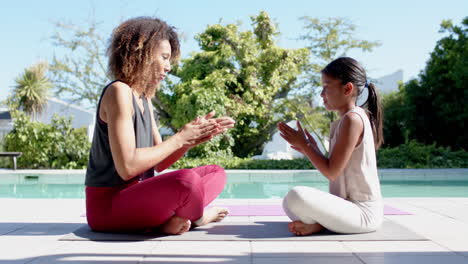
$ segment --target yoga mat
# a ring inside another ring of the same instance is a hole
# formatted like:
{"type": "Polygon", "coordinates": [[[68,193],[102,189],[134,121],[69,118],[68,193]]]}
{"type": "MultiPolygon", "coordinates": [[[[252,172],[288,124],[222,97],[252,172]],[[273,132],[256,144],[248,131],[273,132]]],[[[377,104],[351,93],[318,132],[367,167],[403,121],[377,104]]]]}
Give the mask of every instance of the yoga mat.
{"type": "MultiPolygon", "coordinates": [[[[284,216],[286,215],[281,205],[213,205],[219,207],[224,207],[228,209],[230,216],[284,216]]],[[[384,211],[384,215],[411,215],[411,214],[402,210],[386,205],[385,204],[384,211]]]]}
{"type": "Polygon", "coordinates": [[[151,240],[174,241],[422,241],[427,239],[396,223],[389,220],[385,220],[382,227],[375,232],[360,234],[337,234],[326,230],[316,234],[308,236],[296,236],[289,232],[287,226],[287,222],[269,222],[265,221],[251,222],[229,222],[211,223],[205,226],[196,228],[181,235],[147,234],[104,233],[95,232],[91,231],[87,224],[59,239],[65,241],[140,241],[151,240]]]}
{"type": "MultiPolygon", "coordinates": [[[[284,212],[281,205],[213,205],[215,206],[228,208],[230,216],[285,216],[284,212]]],[[[384,211],[384,215],[411,215],[411,213],[386,205],[385,204],[384,211]]],[[[79,216],[84,217],[87,215],[84,213],[79,216]]]]}

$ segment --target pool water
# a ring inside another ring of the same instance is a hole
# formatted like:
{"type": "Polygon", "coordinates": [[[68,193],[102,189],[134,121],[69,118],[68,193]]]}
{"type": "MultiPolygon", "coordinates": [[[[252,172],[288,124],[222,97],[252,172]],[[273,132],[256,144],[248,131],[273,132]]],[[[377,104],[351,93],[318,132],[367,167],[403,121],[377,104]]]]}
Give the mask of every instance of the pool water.
{"type": "MultiPolygon", "coordinates": [[[[381,181],[382,193],[384,197],[468,197],[468,181],[464,180],[460,181],[381,181]]],[[[324,181],[320,182],[314,181],[292,181],[290,182],[228,182],[225,187],[219,198],[253,199],[266,198],[282,198],[292,187],[300,185],[314,187],[328,192],[328,183],[324,181]]],[[[84,188],[83,184],[45,184],[34,182],[29,183],[13,184],[4,184],[0,183],[0,198],[84,198],[84,188]]]]}

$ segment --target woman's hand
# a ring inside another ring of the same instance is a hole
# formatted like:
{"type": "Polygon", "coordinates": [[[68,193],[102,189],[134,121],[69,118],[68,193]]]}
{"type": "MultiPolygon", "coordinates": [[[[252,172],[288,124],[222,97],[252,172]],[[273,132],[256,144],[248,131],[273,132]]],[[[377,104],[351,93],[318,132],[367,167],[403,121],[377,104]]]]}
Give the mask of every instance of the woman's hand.
{"type": "Polygon", "coordinates": [[[197,117],[197,118],[183,126],[178,133],[177,133],[181,141],[182,145],[186,148],[190,148],[208,140],[212,138],[219,131],[220,125],[214,120],[200,120],[203,118],[197,117]]]}
{"type": "Polygon", "coordinates": [[[217,118],[213,118],[214,114],[215,116],[215,111],[212,111],[206,115],[204,119],[205,121],[213,120],[219,125],[219,129],[218,130],[212,137],[197,144],[197,145],[207,141],[211,139],[213,137],[217,135],[225,132],[230,128],[234,127],[235,121],[231,118],[227,116],[225,116],[217,118]]]}
{"type": "Polygon", "coordinates": [[[316,141],[314,140],[312,136],[308,131],[303,129],[299,121],[297,121],[297,125],[298,129],[295,130],[283,122],[278,123],[278,128],[280,132],[280,136],[284,138],[290,145],[291,143],[291,148],[304,154],[305,149],[312,147],[317,147],[316,141]]]}
{"type": "Polygon", "coordinates": [[[222,116],[224,117],[214,118],[214,119],[219,126],[219,130],[217,134],[215,134],[215,136],[218,134],[224,133],[225,132],[230,128],[234,127],[235,121],[231,118],[227,116],[222,116]]]}
{"type": "Polygon", "coordinates": [[[215,114],[215,111],[210,111],[212,112],[208,113],[205,117],[200,119],[202,122],[210,120],[215,120],[220,126],[220,133],[226,132],[227,130],[228,129],[234,127],[235,121],[231,118],[227,116],[225,116],[217,118],[213,118],[215,114]]]}
{"type": "Polygon", "coordinates": [[[230,128],[234,127],[235,121],[231,118],[226,116],[217,118],[213,118],[215,114],[215,111],[212,111],[203,117],[198,117],[190,123],[185,126],[191,124],[195,126],[203,126],[214,125],[216,129],[213,129],[208,132],[201,135],[193,140],[188,144],[184,144],[185,147],[190,148],[203,143],[210,140],[215,136],[222,133],[226,132],[230,128]]]}

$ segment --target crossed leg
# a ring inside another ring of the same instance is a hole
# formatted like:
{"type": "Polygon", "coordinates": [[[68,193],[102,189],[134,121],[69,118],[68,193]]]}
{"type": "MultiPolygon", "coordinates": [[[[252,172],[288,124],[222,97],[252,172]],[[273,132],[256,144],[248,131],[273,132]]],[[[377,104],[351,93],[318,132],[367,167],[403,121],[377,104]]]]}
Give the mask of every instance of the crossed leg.
{"type": "Polygon", "coordinates": [[[193,169],[180,170],[156,176],[139,183],[132,184],[125,188],[101,187],[87,187],[86,191],[88,224],[96,231],[123,231],[144,230],[159,228],[162,232],[170,234],[181,234],[189,230],[193,222],[202,225],[210,222],[222,220],[227,214],[227,210],[220,208],[210,208],[204,212],[204,207],[217,197],[223,190],[227,175],[221,167],[214,165],[209,165],[193,169]]]}

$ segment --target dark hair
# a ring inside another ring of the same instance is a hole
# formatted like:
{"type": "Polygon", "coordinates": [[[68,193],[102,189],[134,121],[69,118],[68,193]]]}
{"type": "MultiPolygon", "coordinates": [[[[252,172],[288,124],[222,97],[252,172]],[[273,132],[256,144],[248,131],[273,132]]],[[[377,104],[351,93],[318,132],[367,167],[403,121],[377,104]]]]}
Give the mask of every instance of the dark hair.
{"type": "Polygon", "coordinates": [[[154,96],[157,87],[151,84],[151,72],[154,71],[154,52],[156,48],[162,40],[168,40],[171,47],[171,62],[175,62],[180,57],[180,46],[176,30],[160,19],[148,17],[138,17],[127,20],[114,29],[110,41],[107,51],[109,58],[108,66],[110,75],[115,79],[121,80],[133,88],[140,92],[144,92],[146,96],[154,96]]]}
{"type": "Polygon", "coordinates": [[[341,57],[336,59],[327,65],[321,72],[331,77],[341,80],[343,85],[350,82],[357,88],[356,101],[358,96],[360,96],[365,88],[368,88],[368,97],[366,102],[361,106],[365,108],[370,119],[374,137],[375,148],[377,149],[383,144],[383,117],[380,97],[377,92],[377,88],[373,83],[369,83],[364,69],[357,61],[349,57],[341,57]]]}

